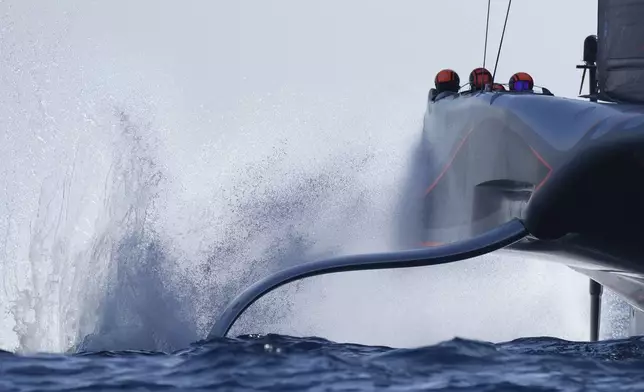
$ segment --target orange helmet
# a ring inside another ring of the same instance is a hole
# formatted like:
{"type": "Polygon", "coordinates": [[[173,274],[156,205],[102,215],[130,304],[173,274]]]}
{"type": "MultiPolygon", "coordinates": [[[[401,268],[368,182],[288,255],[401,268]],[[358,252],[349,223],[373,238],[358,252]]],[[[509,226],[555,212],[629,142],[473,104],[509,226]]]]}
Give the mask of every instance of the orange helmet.
{"type": "Polygon", "coordinates": [[[473,90],[480,90],[484,89],[486,85],[492,84],[492,74],[485,68],[480,67],[475,69],[470,73],[469,80],[473,90]]]}
{"type": "Polygon", "coordinates": [[[511,91],[532,91],[534,85],[533,78],[527,73],[523,72],[520,72],[513,74],[509,81],[509,87],[511,91]]]}
{"type": "Polygon", "coordinates": [[[435,85],[437,90],[442,91],[452,91],[457,92],[460,87],[460,79],[457,73],[450,69],[443,69],[436,74],[435,81],[435,85]]]}
{"type": "Polygon", "coordinates": [[[493,83],[492,88],[493,91],[506,91],[506,89],[502,84],[498,83],[493,83]]]}

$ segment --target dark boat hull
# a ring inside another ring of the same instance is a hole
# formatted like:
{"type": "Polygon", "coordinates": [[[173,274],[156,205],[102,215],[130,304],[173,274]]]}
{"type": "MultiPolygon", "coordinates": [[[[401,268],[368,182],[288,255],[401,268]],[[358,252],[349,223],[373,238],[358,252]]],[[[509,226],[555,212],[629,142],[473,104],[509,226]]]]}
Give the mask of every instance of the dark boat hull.
{"type": "Polygon", "coordinates": [[[437,102],[429,102],[424,120],[423,139],[430,164],[424,199],[425,242],[429,245],[455,241],[484,232],[516,217],[521,218],[537,241],[524,241],[513,246],[516,250],[550,255],[553,260],[567,264],[621,294],[638,309],[644,309],[644,224],[644,150],[644,111],[643,107],[599,103],[534,94],[488,93],[445,98],[437,102]]]}

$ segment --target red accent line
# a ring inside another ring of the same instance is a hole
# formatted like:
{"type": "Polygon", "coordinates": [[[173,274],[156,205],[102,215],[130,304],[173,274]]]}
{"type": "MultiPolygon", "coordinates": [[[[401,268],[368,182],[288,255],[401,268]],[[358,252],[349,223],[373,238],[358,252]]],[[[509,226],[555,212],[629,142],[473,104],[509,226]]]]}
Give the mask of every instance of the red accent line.
{"type": "MultiPolygon", "coordinates": [[[[449,170],[458,154],[465,143],[476,128],[472,126],[472,128],[463,138],[450,158],[450,159],[438,176],[429,187],[425,190],[425,197],[437,186],[439,182],[447,172],[449,170]]],[[[532,147],[528,146],[537,159],[548,169],[548,172],[541,182],[535,187],[535,192],[543,186],[550,177],[552,172],[552,168],[538,152],[532,147]]]]}
{"type": "MultiPolygon", "coordinates": [[[[469,137],[476,128],[473,127],[464,137],[459,144],[448,162],[435,181],[426,189],[425,196],[429,194],[436,186],[452,165],[456,157],[469,137]]],[[[536,158],[548,169],[548,173],[536,187],[535,192],[541,188],[545,184],[552,174],[552,168],[544,158],[532,147],[528,146],[536,158]]],[[[422,246],[427,247],[435,247],[445,245],[443,242],[426,241],[421,243],[422,246]]]]}
{"type": "Polygon", "coordinates": [[[437,185],[438,183],[450,168],[459,152],[462,147],[476,128],[472,126],[472,128],[463,138],[459,144],[448,162],[444,168],[438,176],[434,181],[427,189],[425,193],[425,196],[429,194],[437,185]]]}
{"type": "Polygon", "coordinates": [[[441,242],[437,242],[427,241],[426,242],[422,242],[421,245],[425,247],[435,247],[444,245],[445,244],[441,242]]]}
{"type": "Polygon", "coordinates": [[[550,177],[550,176],[552,172],[552,168],[545,160],[534,148],[530,146],[529,148],[530,148],[532,152],[535,156],[548,170],[548,172],[541,182],[536,186],[535,191],[535,192],[543,186],[550,177]]]}

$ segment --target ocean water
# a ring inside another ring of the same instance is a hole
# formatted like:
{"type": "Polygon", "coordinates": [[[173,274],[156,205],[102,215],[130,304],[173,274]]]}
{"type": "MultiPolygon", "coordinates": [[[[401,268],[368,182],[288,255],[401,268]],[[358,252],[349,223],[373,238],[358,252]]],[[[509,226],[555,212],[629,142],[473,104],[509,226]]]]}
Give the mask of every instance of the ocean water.
{"type": "Polygon", "coordinates": [[[0,352],[0,388],[5,391],[196,390],[347,391],[363,390],[418,391],[629,391],[644,389],[644,341],[639,337],[593,343],[574,342],[551,338],[524,338],[500,344],[461,339],[454,339],[434,345],[416,348],[398,349],[388,347],[338,343],[319,338],[297,338],[280,335],[246,335],[238,337],[195,343],[191,347],[172,353],[137,351],[108,351],[80,353],[73,356],[43,355],[27,357],[0,352]]]}
{"type": "MultiPolygon", "coordinates": [[[[475,8],[467,0],[436,3],[419,0],[399,4],[388,1],[307,3],[295,0],[217,2],[111,1],[67,1],[40,3],[0,0],[0,351],[0,390],[198,389],[456,389],[460,388],[514,390],[524,385],[545,390],[634,389],[637,385],[639,339],[577,344],[588,337],[588,279],[562,266],[501,252],[454,265],[419,270],[354,273],[310,279],[280,288],[251,307],[231,332],[237,339],[202,342],[223,307],[249,284],[271,272],[296,263],[343,254],[387,251],[416,244],[417,227],[409,215],[426,185],[415,157],[428,89],[437,70],[450,66],[463,75],[482,62],[482,42],[473,44],[471,31],[483,31],[485,7],[475,8]],[[453,29],[460,17],[470,28],[453,29]],[[436,36],[438,31],[450,31],[450,39],[436,36]]],[[[594,11],[578,0],[565,6],[552,0],[532,9],[534,2],[517,2],[513,12],[567,28],[565,36],[555,29],[531,29],[510,19],[498,75],[527,70],[557,95],[575,96],[580,76],[574,66],[580,57],[583,38],[594,31],[594,11]]],[[[624,338],[624,305],[606,293],[603,337],[624,338]]],[[[505,4],[493,1],[491,41],[498,39],[505,4]]]]}

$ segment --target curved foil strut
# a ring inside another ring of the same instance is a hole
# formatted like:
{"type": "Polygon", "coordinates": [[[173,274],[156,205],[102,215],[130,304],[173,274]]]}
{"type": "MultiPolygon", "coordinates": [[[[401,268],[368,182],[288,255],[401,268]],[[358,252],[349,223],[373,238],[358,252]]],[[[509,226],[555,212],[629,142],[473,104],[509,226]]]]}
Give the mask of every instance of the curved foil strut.
{"type": "Polygon", "coordinates": [[[475,257],[506,247],[524,238],[529,234],[522,221],[518,219],[514,219],[474,238],[436,247],[388,253],[345,256],[297,265],[278,272],[255,283],[243,292],[232,301],[212,328],[208,338],[225,337],[234,323],[248,307],[264,295],[281,286],[294,281],[315,276],[341,272],[367,270],[406,268],[429,266],[450,263],[475,257]]]}

